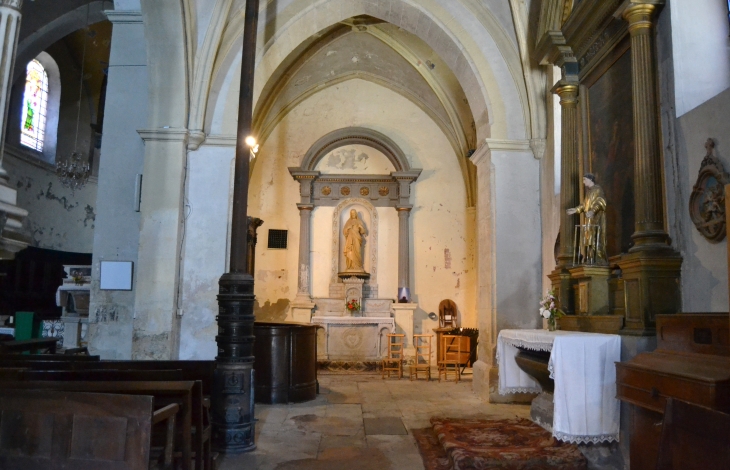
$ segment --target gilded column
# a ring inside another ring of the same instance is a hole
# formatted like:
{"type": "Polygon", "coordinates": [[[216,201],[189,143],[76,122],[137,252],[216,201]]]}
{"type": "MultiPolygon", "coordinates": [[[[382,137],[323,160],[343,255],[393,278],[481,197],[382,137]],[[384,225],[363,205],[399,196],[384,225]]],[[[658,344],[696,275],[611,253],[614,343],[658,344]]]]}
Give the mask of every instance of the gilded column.
{"type": "Polygon", "coordinates": [[[634,177],[635,231],[632,237],[634,245],[627,254],[622,255],[618,262],[624,287],[625,309],[625,320],[622,334],[655,335],[655,319],[657,315],[681,312],[681,270],[682,258],[669,244],[669,237],[665,229],[658,110],[658,89],[656,67],[654,19],[658,6],[653,4],[630,4],[623,13],[631,36],[632,82],[634,141],[635,148],[634,177]]]}
{"type": "Polygon", "coordinates": [[[579,185],[580,179],[578,161],[578,86],[576,82],[563,79],[556,84],[552,91],[560,97],[561,113],[561,143],[560,218],[560,244],[557,265],[554,271],[548,275],[560,307],[565,313],[574,313],[571,278],[568,268],[572,267],[576,217],[567,214],[567,209],[579,206],[579,185]]]}
{"type": "Polygon", "coordinates": [[[413,206],[399,206],[395,208],[398,212],[399,219],[398,272],[398,288],[410,288],[409,282],[410,276],[409,268],[410,260],[410,239],[409,224],[410,212],[413,206]]]}
{"type": "Polygon", "coordinates": [[[552,90],[560,97],[561,113],[561,173],[560,214],[560,247],[558,259],[558,265],[562,267],[572,265],[573,256],[575,216],[567,215],[567,209],[577,207],[579,203],[579,184],[580,179],[578,161],[578,116],[577,112],[578,96],[578,84],[561,81],[552,90]]]}
{"type": "Polygon", "coordinates": [[[7,125],[8,107],[9,107],[11,83],[16,55],[21,17],[21,11],[23,0],[0,0],[0,130],[0,178],[7,181],[7,173],[2,167],[2,160],[4,153],[5,132],[7,125]]]}
{"type": "Polygon", "coordinates": [[[310,264],[311,226],[311,215],[314,206],[309,204],[297,204],[300,216],[300,233],[298,271],[298,285],[297,298],[302,300],[311,301],[311,294],[310,283],[311,275],[310,264]]]}
{"type": "Polygon", "coordinates": [[[640,251],[648,249],[667,248],[668,235],[665,230],[662,185],[662,176],[658,122],[656,62],[653,16],[657,7],[652,4],[632,4],[624,11],[623,16],[628,23],[631,40],[633,111],[635,142],[635,162],[634,166],[635,178],[635,231],[632,236],[635,245],[630,251],[640,251]]]}

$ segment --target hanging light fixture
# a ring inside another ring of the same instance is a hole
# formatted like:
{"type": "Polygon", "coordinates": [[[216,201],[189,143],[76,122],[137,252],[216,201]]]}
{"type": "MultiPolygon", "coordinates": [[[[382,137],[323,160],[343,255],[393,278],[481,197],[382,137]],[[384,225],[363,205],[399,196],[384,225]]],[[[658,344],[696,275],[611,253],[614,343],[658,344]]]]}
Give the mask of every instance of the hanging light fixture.
{"type": "Polygon", "coordinates": [[[87,183],[91,172],[89,161],[82,161],[80,153],[78,151],[78,140],[80,121],[80,115],[85,65],[85,58],[87,42],[89,17],[89,7],[87,3],[86,24],[82,55],[78,106],[74,150],[69,158],[62,160],[57,158],[56,167],[56,173],[63,186],[73,190],[81,188],[87,183]]]}

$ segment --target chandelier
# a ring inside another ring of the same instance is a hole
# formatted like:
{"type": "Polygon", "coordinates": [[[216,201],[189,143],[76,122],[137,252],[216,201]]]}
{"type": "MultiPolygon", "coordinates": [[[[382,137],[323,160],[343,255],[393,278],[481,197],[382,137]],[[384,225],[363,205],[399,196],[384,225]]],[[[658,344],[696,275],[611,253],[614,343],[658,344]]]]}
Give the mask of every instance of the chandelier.
{"type": "Polygon", "coordinates": [[[68,160],[57,161],[56,166],[56,173],[63,186],[73,190],[78,189],[84,186],[88,180],[90,175],[90,166],[87,160],[82,163],[80,154],[74,151],[68,160]]]}
{"type": "Polygon", "coordinates": [[[69,158],[65,160],[56,160],[56,173],[63,186],[73,190],[82,188],[87,182],[91,173],[90,169],[90,165],[88,161],[82,161],[81,156],[78,152],[78,140],[80,120],[81,101],[83,94],[83,84],[89,19],[89,6],[87,5],[86,23],[81,64],[77,118],[74,148],[73,152],[69,158]]]}

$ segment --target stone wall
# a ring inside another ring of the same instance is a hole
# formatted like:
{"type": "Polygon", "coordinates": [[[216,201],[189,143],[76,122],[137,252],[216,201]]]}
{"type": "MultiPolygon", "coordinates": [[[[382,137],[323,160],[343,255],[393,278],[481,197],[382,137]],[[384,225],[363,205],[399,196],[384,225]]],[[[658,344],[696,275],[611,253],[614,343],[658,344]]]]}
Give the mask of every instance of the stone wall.
{"type": "Polygon", "coordinates": [[[31,246],[62,251],[88,253],[92,252],[96,213],[97,182],[94,177],[84,188],[73,190],[63,187],[55,172],[55,167],[45,164],[24,150],[6,145],[3,166],[9,174],[10,186],[17,189],[18,206],[28,210],[27,229],[32,239],[31,246]]]}
{"type": "MultiPolygon", "coordinates": [[[[702,40],[697,49],[700,58],[710,48],[716,56],[713,64],[727,63],[726,50],[717,50],[718,33],[723,41],[728,42],[727,17],[712,19],[700,35],[688,34],[701,24],[696,22],[706,14],[711,2],[700,2],[688,12],[687,6],[675,1],[662,11],[658,19],[658,62],[660,82],[664,173],[668,232],[673,244],[683,257],[682,274],[682,310],[686,312],[728,312],[727,239],[717,243],[708,242],[696,229],[689,216],[689,199],[698,175],[700,165],[706,153],[704,145],[709,137],[716,143],[715,154],[724,165],[726,172],[730,172],[730,125],[727,118],[727,111],[730,104],[730,80],[726,80],[728,69],[725,65],[722,72],[706,74],[698,68],[689,66],[694,60],[692,49],[693,39],[702,40]],[[688,80],[696,87],[690,93],[688,80]],[[708,78],[695,81],[700,74],[708,78]],[[713,20],[723,20],[719,24],[713,20]],[[705,45],[705,35],[709,38],[705,45]]],[[[718,2],[717,7],[725,8],[718,2]]]]}

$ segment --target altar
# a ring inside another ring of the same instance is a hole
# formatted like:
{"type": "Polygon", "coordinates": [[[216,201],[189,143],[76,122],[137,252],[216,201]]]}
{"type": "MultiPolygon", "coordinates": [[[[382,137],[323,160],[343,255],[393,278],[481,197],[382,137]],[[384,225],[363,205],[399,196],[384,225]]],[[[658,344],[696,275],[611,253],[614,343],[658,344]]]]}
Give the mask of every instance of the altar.
{"type": "Polygon", "coordinates": [[[386,351],[387,333],[406,334],[406,352],[413,354],[414,313],[419,305],[411,302],[410,243],[411,184],[420,176],[421,169],[412,169],[404,152],[384,134],[366,128],[345,128],[324,136],[312,146],[303,159],[300,167],[289,168],[290,175],[299,183],[301,200],[297,203],[300,219],[297,295],[291,305],[289,321],[318,324],[317,357],[320,361],[352,362],[356,363],[379,361],[386,351]],[[317,163],[334,150],[345,145],[364,145],[380,153],[378,172],[338,173],[342,168],[319,167],[317,163]],[[313,230],[312,219],[318,217],[319,213],[319,230],[313,230]],[[391,168],[390,173],[378,173],[391,168]]]}
{"type": "Polygon", "coordinates": [[[519,347],[535,351],[550,351],[548,367],[551,377],[555,381],[553,423],[538,423],[552,431],[554,437],[560,440],[579,444],[584,443],[617,442],[619,438],[620,412],[620,403],[616,398],[616,370],[615,363],[621,360],[621,337],[616,335],[563,331],[531,330],[503,330],[499,333],[497,347],[497,359],[499,367],[499,394],[542,392],[538,383],[518,366],[515,360],[519,347]]]}

